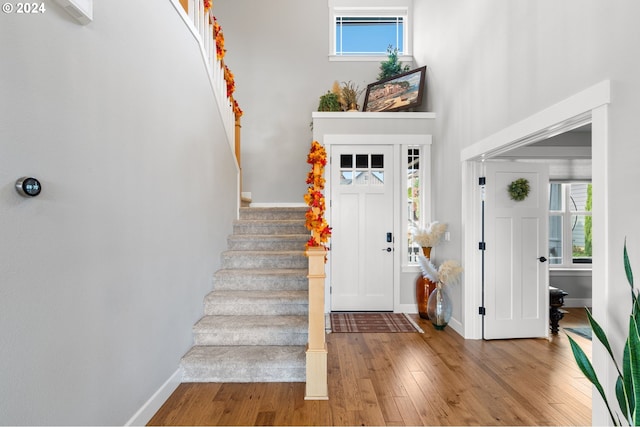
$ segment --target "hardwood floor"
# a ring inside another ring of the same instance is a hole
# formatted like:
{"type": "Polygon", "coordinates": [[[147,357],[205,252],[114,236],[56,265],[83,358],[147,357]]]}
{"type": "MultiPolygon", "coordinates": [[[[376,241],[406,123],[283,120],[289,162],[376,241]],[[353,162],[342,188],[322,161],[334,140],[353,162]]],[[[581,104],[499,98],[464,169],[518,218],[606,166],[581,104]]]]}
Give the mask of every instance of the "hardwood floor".
{"type": "MultiPolygon", "coordinates": [[[[328,350],[329,401],[304,401],[304,383],[252,383],[248,384],[214,383],[182,384],[150,421],[149,425],[573,425],[591,425],[591,386],[581,373],[574,362],[566,335],[562,331],[549,339],[529,339],[488,341],[463,339],[452,330],[436,331],[431,324],[415,315],[415,319],[424,330],[425,334],[411,333],[335,333],[327,335],[328,350]]],[[[587,324],[583,309],[570,309],[559,326],[569,328],[587,324]]],[[[575,334],[575,338],[589,356],[592,342],[575,334]]]]}

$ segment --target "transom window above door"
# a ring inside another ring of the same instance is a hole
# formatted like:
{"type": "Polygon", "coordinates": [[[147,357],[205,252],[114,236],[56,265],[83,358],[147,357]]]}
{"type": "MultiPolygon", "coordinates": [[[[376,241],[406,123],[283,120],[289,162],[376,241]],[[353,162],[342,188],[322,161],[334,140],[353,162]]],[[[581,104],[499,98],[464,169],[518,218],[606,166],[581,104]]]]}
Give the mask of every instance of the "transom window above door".
{"type": "Polygon", "coordinates": [[[384,184],[384,154],[340,154],[340,185],[380,185],[384,184]]]}

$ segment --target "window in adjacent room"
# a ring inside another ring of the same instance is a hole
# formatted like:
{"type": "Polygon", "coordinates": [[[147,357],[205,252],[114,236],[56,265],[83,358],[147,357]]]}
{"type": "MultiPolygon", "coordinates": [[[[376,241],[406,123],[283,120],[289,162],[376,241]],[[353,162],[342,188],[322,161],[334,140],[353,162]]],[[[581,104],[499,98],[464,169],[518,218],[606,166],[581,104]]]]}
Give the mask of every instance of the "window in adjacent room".
{"type": "Polygon", "coordinates": [[[580,183],[574,182],[570,183],[550,183],[549,222],[549,259],[551,268],[568,267],[590,267],[592,260],[592,184],[584,182],[580,183]]]}

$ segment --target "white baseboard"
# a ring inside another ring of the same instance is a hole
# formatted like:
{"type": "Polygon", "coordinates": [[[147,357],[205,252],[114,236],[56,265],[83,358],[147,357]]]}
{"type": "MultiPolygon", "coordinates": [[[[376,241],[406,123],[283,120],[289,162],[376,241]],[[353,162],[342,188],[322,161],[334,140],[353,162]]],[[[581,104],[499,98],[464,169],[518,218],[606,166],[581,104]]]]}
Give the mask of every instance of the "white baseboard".
{"type": "Polygon", "coordinates": [[[249,205],[252,207],[304,207],[308,206],[304,203],[290,203],[286,202],[266,203],[259,203],[253,202],[249,205]]]}
{"type": "Polygon", "coordinates": [[[397,313],[417,314],[418,312],[417,308],[417,304],[413,303],[411,304],[399,304],[394,308],[394,312],[397,313]]]}
{"type": "Polygon", "coordinates": [[[593,307],[591,298],[564,298],[564,306],[562,307],[571,308],[576,308],[593,307]]]}
{"type": "Polygon", "coordinates": [[[178,369],[144,404],[129,420],[124,426],[145,426],[181,383],[182,374],[182,370],[178,369]]]}

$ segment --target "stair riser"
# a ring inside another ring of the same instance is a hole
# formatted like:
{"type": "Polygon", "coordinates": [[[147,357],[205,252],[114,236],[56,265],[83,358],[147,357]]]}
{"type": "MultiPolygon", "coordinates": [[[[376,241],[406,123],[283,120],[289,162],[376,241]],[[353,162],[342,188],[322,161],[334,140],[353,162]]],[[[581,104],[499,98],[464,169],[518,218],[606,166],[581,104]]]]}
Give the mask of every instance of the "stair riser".
{"type": "Polygon", "coordinates": [[[308,280],[306,276],[285,276],[263,275],[253,275],[250,271],[245,274],[232,275],[220,274],[215,275],[213,281],[215,290],[254,290],[258,291],[265,290],[306,290],[308,287],[308,280]]]}
{"type": "Polygon", "coordinates": [[[229,346],[256,345],[285,346],[297,345],[301,346],[306,344],[308,340],[308,334],[304,333],[277,331],[254,331],[250,333],[243,333],[240,331],[227,332],[217,331],[209,332],[194,332],[194,344],[201,346],[229,346]]]}
{"type": "Polygon", "coordinates": [[[305,359],[305,346],[289,347],[277,347],[269,346],[260,348],[235,346],[229,347],[199,347],[195,346],[182,359],[181,364],[183,377],[182,382],[304,382],[306,376],[305,359]]]}
{"type": "Polygon", "coordinates": [[[217,383],[251,383],[274,382],[306,382],[306,367],[298,368],[293,367],[286,369],[268,369],[257,366],[247,367],[243,369],[239,369],[231,370],[224,367],[213,366],[207,367],[195,367],[183,366],[183,373],[182,382],[187,383],[195,382],[204,383],[208,382],[217,383]]]}
{"type": "Polygon", "coordinates": [[[209,304],[205,304],[205,315],[290,315],[306,315],[308,312],[308,304],[283,304],[279,305],[267,304],[227,304],[211,303],[209,304]]]}
{"type": "Polygon", "coordinates": [[[269,250],[278,251],[290,251],[303,250],[308,239],[304,238],[299,240],[280,240],[272,239],[268,240],[260,239],[236,239],[230,238],[228,241],[228,249],[235,251],[265,251],[269,250]]]}
{"type": "Polygon", "coordinates": [[[308,261],[304,255],[295,256],[291,255],[282,255],[278,254],[254,256],[235,253],[233,254],[223,254],[222,263],[222,267],[226,269],[238,269],[242,268],[249,269],[301,269],[308,266],[308,261]]]}
{"type": "Polygon", "coordinates": [[[234,234],[247,235],[247,234],[268,235],[286,235],[309,234],[309,232],[304,224],[304,221],[297,221],[292,223],[288,222],[280,223],[256,222],[246,222],[242,221],[234,224],[233,229],[234,234]]]}
{"type": "Polygon", "coordinates": [[[300,208],[258,208],[240,209],[239,218],[242,220],[301,220],[305,220],[305,214],[308,209],[309,208],[304,207],[300,208]]]}

